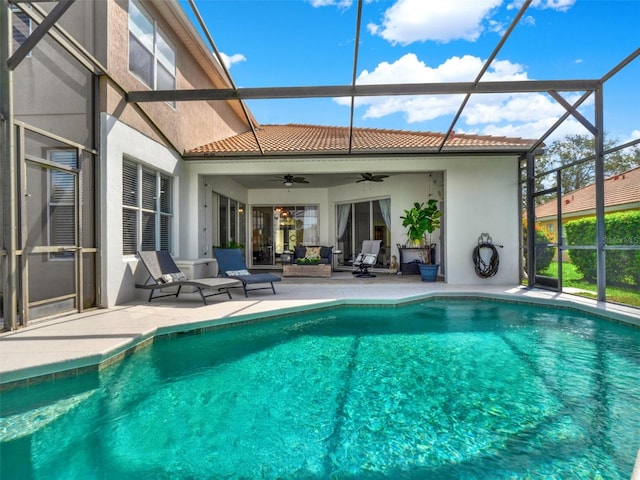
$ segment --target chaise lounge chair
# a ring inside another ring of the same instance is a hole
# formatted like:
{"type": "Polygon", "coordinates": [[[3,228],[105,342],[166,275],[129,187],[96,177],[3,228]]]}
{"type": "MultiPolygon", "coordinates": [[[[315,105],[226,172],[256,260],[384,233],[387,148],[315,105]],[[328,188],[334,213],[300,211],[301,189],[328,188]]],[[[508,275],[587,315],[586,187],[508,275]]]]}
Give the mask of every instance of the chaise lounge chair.
{"type": "Polygon", "coordinates": [[[276,293],[273,283],[282,281],[281,277],[271,273],[263,273],[251,274],[248,270],[240,249],[231,249],[215,248],[214,255],[217,260],[219,269],[223,277],[236,279],[242,282],[243,289],[246,297],[248,296],[248,291],[266,289],[271,289],[275,295],[276,293]],[[265,284],[268,282],[271,286],[248,288],[248,285],[265,284]]]}
{"type": "Polygon", "coordinates": [[[361,253],[359,253],[353,263],[353,266],[358,267],[352,273],[358,277],[375,277],[375,275],[371,274],[368,269],[377,263],[377,259],[381,246],[381,240],[364,240],[362,243],[362,248],[361,253]]]}
{"type": "Polygon", "coordinates": [[[141,263],[150,275],[145,284],[135,284],[136,288],[151,290],[148,301],[150,302],[154,299],[170,296],[178,297],[183,286],[190,286],[196,289],[200,295],[205,305],[207,305],[206,298],[216,295],[226,293],[230,299],[232,298],[228,288],[240,286],[240,282],[230,278],[205,278],[189,280],[183,272],[179,269],[168,251],[140,251],[136,254],[141,263]],[[154,295],[155,291],[172,287],[177,287],[177,292],[168,294],[154,295]],[[211,289],[215,292],[207,295],[202,291],[205,289],[211,289]]]}

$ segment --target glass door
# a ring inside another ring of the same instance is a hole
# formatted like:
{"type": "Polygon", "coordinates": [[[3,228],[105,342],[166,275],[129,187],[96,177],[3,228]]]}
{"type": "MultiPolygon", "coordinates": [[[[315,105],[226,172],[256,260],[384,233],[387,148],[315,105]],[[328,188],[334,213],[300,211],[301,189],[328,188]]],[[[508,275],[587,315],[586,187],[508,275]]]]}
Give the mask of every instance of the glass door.
{"type": "Polygon", "coordinates": [[[378,257],[377,267],[388,267],[390,260],[390,220],[389,215],[390,199],[381,199],[357,203],[337,205],[336,217],[337,221],[336,229],[337,235],[337,251],[342,252],[339,256],[338,265],[350,267],[354,259],[361,252],[363,240],[382,240],[381,247],[378,257]]]}
{"type": "Polygon", "coordinates": [[[285,206],[253,206],[252,211],[252,252],[253,266],[279,266],[288,261],[296,246],[301,245],[317,246],[319,241],[318,228],[318,206],[309,206],[283,205],[285,206]]]}
{"type": "Polygon", "coordinates": [[[252,262],[253,266],[267,266],[274,265],[273,240],[274,210],[273,207],[252,207],[252,262]]]}
{"type": "Polygon", "coordinates": [[[283,254],[290,254],[298,243],[298,236],[300,236],[300,243],[302,240],[303,234],[298,235],[298,229],[302,222],[299,215],[296,215],[296,206],[284,206],[274,208],[275,232],[275,249],[276,263],[282,264],[281,258],[283,254]]]}

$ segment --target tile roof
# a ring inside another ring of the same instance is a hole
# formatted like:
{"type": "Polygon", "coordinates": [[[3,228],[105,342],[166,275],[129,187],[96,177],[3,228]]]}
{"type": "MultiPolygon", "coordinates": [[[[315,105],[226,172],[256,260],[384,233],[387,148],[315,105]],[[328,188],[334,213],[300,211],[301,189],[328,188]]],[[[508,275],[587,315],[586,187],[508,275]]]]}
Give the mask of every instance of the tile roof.
{"type": "MultiPolygon", "coordinates": [[[[605,181],[605,208],[637,203],[640,208],[640,167],[635,168],[608,178],[605,181]]],[[[595,209],[595,184],[591,184],[562,197],[562,215],[568,215],[595,209]]],[[[538,206],[535,210],[535,214],[537,219],[556,216],[556,208],[557,202],[554,200],[538,206]]]]}
{"type": "MultiPolygon", "coordinates": [[[[284,125],[261,125],[255,129],[264,154],[269,155],[347,153],[349,145],[349,127],[343,127],[291,124],[284,125]]],[[[443,133],[361,128],[353,128],[353,153],[393,153],[436,152],[444,137],[443,133]]],[[[472,135],[452,133],[442,151],[479,152],[525,152],[537,141],[528,139],[472,135]]],[[[255,155],[260,153],[253,134],[249,131],[232,137],[207,144],[185,152],[185,156],[208,156],[255,155]]]]}

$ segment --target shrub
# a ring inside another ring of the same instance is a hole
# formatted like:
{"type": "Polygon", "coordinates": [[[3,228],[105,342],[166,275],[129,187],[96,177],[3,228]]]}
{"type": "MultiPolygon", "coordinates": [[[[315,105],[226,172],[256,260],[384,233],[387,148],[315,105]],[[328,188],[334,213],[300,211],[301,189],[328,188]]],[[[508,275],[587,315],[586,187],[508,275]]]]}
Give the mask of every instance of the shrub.
{"type": "MultiPolygon", "coordinates": [[[[536,272],[544,271],[548,269],[555,256],[556,251],[556,247],[548,247],[547,244],[552,242],[550,236],[545,230],[537,227],[535,231],[535,248],[536,272]]],[[[525,243],[524,255],[525,261],[525,270],[528,263],[528,257],[525,243]]],[[[523,232],[525,241],[527,237],[527,230],[525,225],[523,232]]]]}
{"type": "MultiPolygon", "coordinates": [[[[631,211],[609,214],[605,215],[605,244],[609,246],[640,245],[640,211],[631,211]]],[[[607,250],[606,255],[606,272],[607,284],[634,284],[640,288],[640,251],[607,250]]],[[[596,223],[595,218],[586,218],[578,220],[567,222],[565,228],[568,245],[596,245],[596,223]]],[[[584,276],[585,280],[594,281],[597,276],[597,260],[596,249],[592,250],[569,250],[569,256],[578,271],[584,276]]]]}

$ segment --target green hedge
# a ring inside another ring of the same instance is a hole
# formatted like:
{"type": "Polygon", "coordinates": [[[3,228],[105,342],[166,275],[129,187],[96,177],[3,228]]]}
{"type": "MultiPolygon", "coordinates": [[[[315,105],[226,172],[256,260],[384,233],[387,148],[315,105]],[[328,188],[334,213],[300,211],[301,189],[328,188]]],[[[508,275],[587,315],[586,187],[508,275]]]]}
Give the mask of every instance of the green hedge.
{"type": "MultiPolygon", "coordinates": [[[[640,211],[605,214],[605,243],[609,246],[632,245],[640,245],[640,211]]],[[[634,284],[640,288],[640,251],[622,251],[608,250],[606,254],[606,272],[607,284],[634,284]]],[[[595,218],[586,218],[565,223],[566,245],[596,245],[596,223],[595,218]]],[[[569,250],[569,256],[578,271],[589,281],[595,281],[596,275],[597,256],[595,250],[569,250]]]]}
{"type": "MultiPolygon", "coordinates": [[[[556,247],[547,247],[546,244],[552,243],[551,240],[543,230],[536,228],[535,233],[536,233],[535,244],[536,272],[541,272],[548,269],[555,256],[556,251],[556,247]]],[[[525,266],[525,270],[528,263],[528,257],[526,247],[524,250],[525,266]]],[[[527,238],[527,230],[524,226],[523,234],[525,239],[527,238]]]]}

